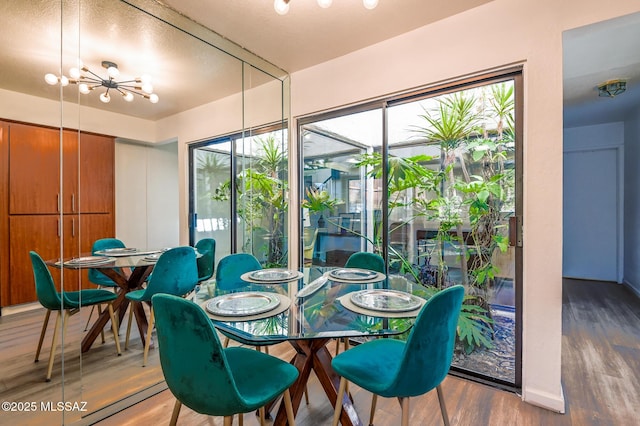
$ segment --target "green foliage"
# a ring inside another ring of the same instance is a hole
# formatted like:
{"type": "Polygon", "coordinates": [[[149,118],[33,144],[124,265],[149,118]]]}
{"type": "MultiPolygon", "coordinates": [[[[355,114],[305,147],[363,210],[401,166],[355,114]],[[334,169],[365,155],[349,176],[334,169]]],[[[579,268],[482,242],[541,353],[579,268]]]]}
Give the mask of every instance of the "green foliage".
{"type": "Polygon", "coordinates": [[[322,190],[312,187],[308,187],[306,190],[306,199],[301,202],[301,207],[309,209],[312,212],[321,212],[327,210],[333,212],[337,206],[343,202],[336,199],[332,199],[330,195],[326,190],[322,190]]]}
{"type": "Polygon", "coordinates": [[[492,326],[494,321],[489,316],[488,310],[473,303],[477,301],[475,297],[466,295],[464,299],[461,311],[459,317],[457,330],[459,342],[463,345],[464,349],[467,354],[472,352],[475,348],[483,346],[487,348],[493,347],[493,343],[488,336],[492,336],[492,326]]]}

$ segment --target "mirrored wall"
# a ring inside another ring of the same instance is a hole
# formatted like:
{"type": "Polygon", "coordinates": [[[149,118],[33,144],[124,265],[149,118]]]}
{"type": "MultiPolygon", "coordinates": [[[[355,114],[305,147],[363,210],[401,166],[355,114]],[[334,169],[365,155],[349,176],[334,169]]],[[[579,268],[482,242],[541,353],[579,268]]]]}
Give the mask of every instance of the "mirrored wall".
{"type": "MultiPolygon", "coordinates": [[[[108,412],[112,405],[137,393],[157,388],[163,381],[156,347],[152,344],[147,365],[143,367],[143,338],[149,305],[137,306],[126,350],[125,339],[132,304],[122,303],[114,309],[122,355],[117,350],[106,305],[68,310],[60,303],[53,308],[46,328],[41,328],[47,311],[37,297],[29,252],[33,250],[46,262],[58,293],[71,295],[81,289],[97,290],[99,284],[88,275],[87,268],[61,268],[57,261],[91,256],[95,240],[116,237],[130,249],[153,250],[195,243],[188,233],[195,224],[189,214],[188,146],[235,133],[241,141],[253,141],[258,129],[271,128],[281,147],[288,147],[286,125],[289,112],[289,78],[283,71],[156,2],[148,0],[102,2],[97,0],[44,1],[4,2],[0,8],[0,41],[3,49],[0,110],[2,162],[0,214],[2,235],[0,246],[0,363],[5,385],[0,390],[3,401],[16,401],[16,411],[3,413],[8,422],[38,424],[67,423],[108,412]],[[46,381],[53,334],[57,342],[50,380],[46,381]],[[44,334],[38,363],[33,362],[42,329],[44,334]],[[17,403],[27,401],[35,405],[17,411],[17,403]]],[[[145,281],[144,268],[123,266],[120,270],[129,283],[145,281]]],[[[122,288],[106,285],[102,289],[118,295],[122,288]]],[[[239,230],[238,241],[244,241],[245,230],[239,230]]]]}

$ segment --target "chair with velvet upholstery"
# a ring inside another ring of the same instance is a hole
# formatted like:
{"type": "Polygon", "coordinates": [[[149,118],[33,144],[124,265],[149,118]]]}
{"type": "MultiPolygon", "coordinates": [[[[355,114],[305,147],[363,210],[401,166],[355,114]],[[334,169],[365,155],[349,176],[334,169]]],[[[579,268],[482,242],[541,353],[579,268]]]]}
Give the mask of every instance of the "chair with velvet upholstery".
{"type": "Polygon", "coordinates": [[[192,301],[169,295],[157,294],[152,299],[156,314],[156,325],[161,366],[168,387],[176,399],[170,423],[175,426],[182,403],[198,413],[214,416],[224,416],[224,425],[231,425],[235,413],[242,419],[242,414],[258,409],[260,414],[260,424],[264,426],[264,405],[283,394],[289,425],[295,425],[289,390],[299,374],[295,366],[272,356],[242,347],[223,348],[211,321],[202,309],[192,301]]]}
{"type": "MultiPolygon", "coordinates": [[[[100,288],[102,287],[117,288],[117,284],[98,269],[88,269],[88,280],[100,288]]],[[[91,252],[94,256],[96,252],[109,249],[126,248],[125,244],[120,240],[116,238],[105,238],[97,240],[93,243],[91,252]]],[[[87,319],[84,331],[87,331],[95,306],[91,310],[87,319]]],[[[100,306],[98,304],[98,314],[102,313],[101,312],[100,306]]],[[[102,340],[104,344],[104,333],[102,333],[102,340]]]]}
{"type": "Polygon", "coordinates": [[[214,271],[215,257],[216,241],[212,238],[205,238],[198,241],[195,246],[196,249],[201,256],[197,258],[198,278],[198,282],[202,282],[210,279],[213,275],[214,271]]]}
{"type": "MultiPolygon", "coordinates": [[[[337,401],[342,401],[347,381],[351,382],[373,393],[369,423],[373,424],[377,395],[390,398],[398,397],[402,408],[402,426],[408,425],[409,415],[409,398],[424,394],[436,387],[442,415],[445,425],[450,425],[441,388],[441,384],[449,370],[453,354],[458,319],[464,294],[464,287],[457,285],[443,290],[431,297],[422,308],[406,341],[391,339],[381,339],[369,341],[344,352],[332,360],[332,367],[341,378],[337,401]]],[[[338,402],[334,415],[333,425],[337,426],[342,406],[338,402]]]]}
{"type": "MultiPolygon", "coordinates": [[[[369,270],[381,273],[386,273],[386,266],[383,257],[378,254],[367,252],[357,252],[350,255],[345,264],[345,268],[356,268],[369,270]]],[[[349,340],[347,337],[337,340],[335,353],[336,357],[340,352],[340,343],[342,342],[345,350],[349,349],[349,340]]]]}
{"type": "MultiPolygon", "coordinates": [[[[184,246],[170,249],[162,253],[158,259],[148,280],[147,288],[130,292],[125,295],[127,299],[135,303],[151,302],[152,298],[155,294],[169,294],[177,296],[183,296],[193,291],[198,281],[198,275],[195,251],[193,247],[184,246]]],[[[147,364],[148,354],[153,328],[155,311],[152,306],[150,310],[150,317],[148,321],[148,328],[144,345],[143,367],[147,364]]],[[[125,349],[127,349],[130,335],[131,321],[129,321],[125,343],[125,349]]]]}
{"type": "Polygon", "coordinates": [[[386,271],[386,267],[384,259],[379,254],[367,252],[358,252],[352,254],[347,260],[345,267],[348,268],[356,268],[369,270],[382,273],[384,274],[386,271]]]}
{"type": "Polygon", "coordinates": [[[58,311],[51,346],[46,381],[50,381],[52,372],[61,316],[63,309],[65,313],[62,328],[62,343],[65,335],[69,317],[78,312],[81,307],[93,306],[102,304],[106,304],[109,311],[114,338],[116,345],[117,355],[121,354],[118,334],[112,302],[118,297],[112,291],[97,289],[88,289],[77,291],[71,291],[57,292],[52,276],[47,266],[39,255],[31,250],[30,255],[33,269],[37,298],[41,305],[47,309],[35,356],[35,362],[38,362],[51,311],[58,311]]]}

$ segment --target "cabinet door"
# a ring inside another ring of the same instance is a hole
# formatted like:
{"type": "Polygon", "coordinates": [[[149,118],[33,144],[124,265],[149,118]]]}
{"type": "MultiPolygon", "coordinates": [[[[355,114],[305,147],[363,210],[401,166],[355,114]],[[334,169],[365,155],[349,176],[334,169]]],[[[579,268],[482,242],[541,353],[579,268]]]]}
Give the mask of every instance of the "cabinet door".
{"type": "MultiPolygon", "coordinates": [[[[9,236],[10,282],[9,300],[2,300],[3,306],[32,302],[37,300],[32,266],[29,255],[30,250],[37,252],[44,260],[59,258],[61,224],[59,215],[20,215],[9,217],[9,224],[10,229],[9,236]]],[[[59,280],[59,271],[52,270],[55,279],[59,280]]]]}
{"type": "Polygon", "coordinates": [[[55,213],[59,212],[60,162],[60,134],[58,130],[18,124],[10,124],[9,129],[9,214],[55,213]]]}
{"type": "Polygon", "coordinates": [[[114,199],[114,179],[115,145],[113,137],[82,133],[80,137],[79,160],[79,212],[84,213],[113,213],[114,199]]]}

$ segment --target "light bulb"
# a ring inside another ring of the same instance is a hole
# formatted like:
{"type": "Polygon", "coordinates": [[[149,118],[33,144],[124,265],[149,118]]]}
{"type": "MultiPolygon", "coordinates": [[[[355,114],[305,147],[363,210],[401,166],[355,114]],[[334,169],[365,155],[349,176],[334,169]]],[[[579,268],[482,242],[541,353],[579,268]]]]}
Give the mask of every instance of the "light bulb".
{"type": "Polygon", "coordinates": [[[317,0],[318,5],[322,8],[327,8],[331,6],[332,2],[332,0],[317,0]]]}
{"type": "Polygon", "coordinates": [[[69,80],[66,76],[62,75],[60,78],[60,84],[64,87],[65,87],[69,84],[69,80]]]}
{"type": "Polygon", "coordinates": [[[127,102],[132,102],[134,99],[134,97],[132,93],[130,92],[124,92],[123,95],[124,100],[127,102]]]}
{"type": "Polygon", "coordinates": [[[378,0],[363,0],[363,4],[365,8],[370,10],[376,8],[376,7],[378,4],[378,0]]]}
{"type": "Polygon", "coordinates": [[[47,84],[52,85],[56,85],[58,82],[58,77],[55,75],[51,73],[47,73],[44,78],[47,84]]]}
{"type": "Polygon", "coordinates": [[[89,93],[91,89],[89,87],[86,83],[82,83],[78,85],[80,93],[84,94],[88,94],[89,93]]]}
{"type": "Polygon", "coordinates": [[[142,84],[141,89],[142,91],[148,94],[151,94],[153,91],[153,86],[149,83],[148,82],[142,84]]]}
{"type": "Polygon", "coordinates": [[[109,103],[110,101],[110,95],[106,92],[104,93],[103,93],[99,96],[100,100],[104,103],[109,103]]]}
{"type": "Polygon", "coordinates": [[[276,12],[280,15],[284,15],[288,13],[289,9],[289,6],[288,1],[282,0],[275,0],[274,3],[274,8],[276,12]]]}
{"type": "Polygon", "coordinates": [[[152,94],[149,95],[149,100],[150,102],[155,104],[156,103],[160,100],[159,99],[158,95],[152,93],[152,94]]]}
{"type": "Polygon", "coordinates": [[[119,71],[117,67],[111,66],[107,68],[107,73],[109,76],[110,77],[114,79],[118,77],[119,75],[119,71]]]}
{"type": "Polygon", "coordinates": [[[69,73],[71,78],[76,80],[80,78],[80,71],[78,68],[72,67],[74,68],[70,68],[69,73]]]}

